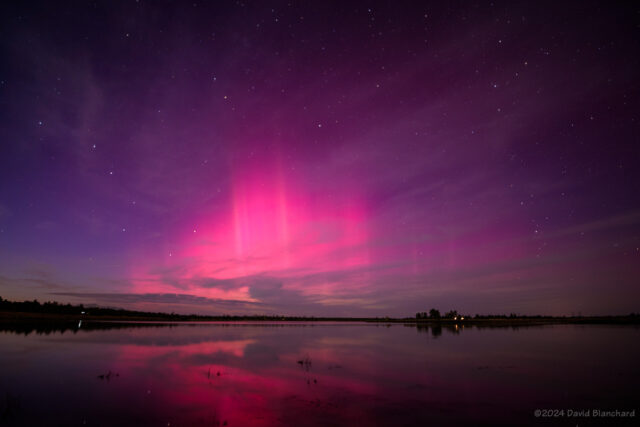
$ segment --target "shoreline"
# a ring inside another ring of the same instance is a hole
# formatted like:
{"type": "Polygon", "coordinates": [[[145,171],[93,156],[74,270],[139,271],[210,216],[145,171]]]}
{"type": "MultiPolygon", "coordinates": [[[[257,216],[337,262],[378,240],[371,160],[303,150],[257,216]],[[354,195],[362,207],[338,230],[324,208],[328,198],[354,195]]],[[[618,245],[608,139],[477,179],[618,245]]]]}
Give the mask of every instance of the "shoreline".
{"type": "Polygon", "coordinates": [[[281,322],[285,323],[294,322],[326,322],[360,322],[390,324],[436,325],[520,326],[535,325],[576,324],[592,324],[613,325],[617,324],[640,325],[640,316],[579,316],[567,317],[533,316],[509,318],[497,317],[454,319],[374,318],[307,317],[287,316],[191,316],[187,315],[147,316],[72,314],[17,312],[0,311],[0,322],[4,323],[23,322],[75,322],[79,321],[132,322],[192,323],[223,322],[249,322],[266,323],[281,322]]]}

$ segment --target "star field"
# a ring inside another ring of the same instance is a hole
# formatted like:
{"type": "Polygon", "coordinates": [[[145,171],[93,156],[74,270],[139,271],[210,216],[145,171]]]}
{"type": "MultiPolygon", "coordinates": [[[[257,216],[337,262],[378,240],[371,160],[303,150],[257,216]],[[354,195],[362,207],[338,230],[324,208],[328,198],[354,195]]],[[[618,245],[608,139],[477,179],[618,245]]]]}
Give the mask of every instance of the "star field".
{"type": "Polygon", "coordinates": [[[52,300],[174,312],[402,316],[436,307],[472,313],[581,314],[626,313],[637,309],[640,271],[639,29],[637,6],[594,2],[462,2],[454,4],[415,2],[151,2],[137,1],[50,4],[11,2],[0,5],[0,294],[3,298],[52,300]]]}

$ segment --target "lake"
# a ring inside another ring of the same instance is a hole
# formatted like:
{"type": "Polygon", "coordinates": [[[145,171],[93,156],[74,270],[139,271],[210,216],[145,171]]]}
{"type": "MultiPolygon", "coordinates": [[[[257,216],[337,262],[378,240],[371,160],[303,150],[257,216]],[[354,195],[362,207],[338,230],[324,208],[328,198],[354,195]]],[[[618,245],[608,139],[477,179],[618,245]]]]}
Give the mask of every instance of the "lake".
{"type": "Polygon", "coordinates": [[[0,324],[0,425],[177,426],[260,426],[283,425],[299,426],[362,425],[396,426],[407,425],[638,425],[638,414],[621,415],[626,411],[638,410],[638,388],[640,377],[640,328],[631,326],[577,325],[483,328],[464,326],[433,327],[398,324],[362,323],[266,323],[131,324],[93,323],[60,325],[0,324]],[[596,410],[621,411],[597,414],[596,410]]]}

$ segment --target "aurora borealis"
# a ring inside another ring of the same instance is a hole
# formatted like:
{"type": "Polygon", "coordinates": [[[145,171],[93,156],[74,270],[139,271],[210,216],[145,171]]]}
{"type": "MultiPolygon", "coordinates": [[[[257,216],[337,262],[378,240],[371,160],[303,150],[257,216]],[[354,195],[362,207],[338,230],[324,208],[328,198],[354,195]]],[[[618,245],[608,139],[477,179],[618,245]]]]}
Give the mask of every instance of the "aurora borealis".
{"type": "Polygon", "coordinates": [[[597,2],[301,2],[140,2],[3,3],[0,17],[0,296],[185,313],[275,313],[296,315],[403,316],[435,307],[473,313],[578,314],[619,314],[637,310],[640,296],[640,136],[638,6],[597,2]]]}

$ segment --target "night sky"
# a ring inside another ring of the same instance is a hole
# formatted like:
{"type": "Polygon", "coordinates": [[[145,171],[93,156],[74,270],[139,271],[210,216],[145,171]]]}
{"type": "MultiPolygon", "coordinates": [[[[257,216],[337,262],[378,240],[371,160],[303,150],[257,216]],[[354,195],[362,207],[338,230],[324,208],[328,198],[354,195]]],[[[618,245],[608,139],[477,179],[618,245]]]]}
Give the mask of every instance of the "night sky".
{"type": "Polygon", "coordinates": [[[471,313],[574,314],[621,314],[640,310],[640,7],[638,2],[390,2],[169,2],[134,0],[122,2],[4,2],[0,8],[0,297],[17,300],[36,299],[182,313],[264,313],[361,316],[408,316],[434,307],[471,313]]]}

